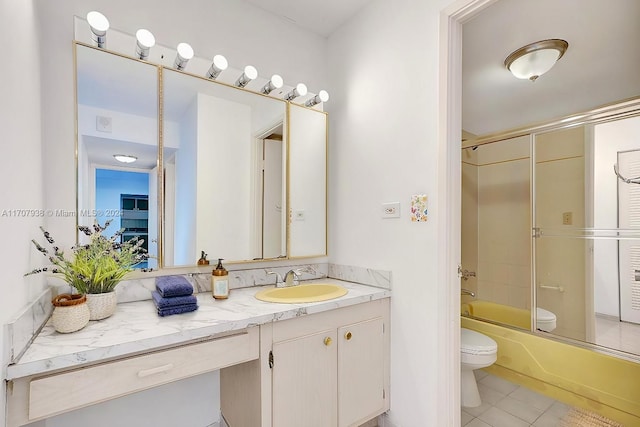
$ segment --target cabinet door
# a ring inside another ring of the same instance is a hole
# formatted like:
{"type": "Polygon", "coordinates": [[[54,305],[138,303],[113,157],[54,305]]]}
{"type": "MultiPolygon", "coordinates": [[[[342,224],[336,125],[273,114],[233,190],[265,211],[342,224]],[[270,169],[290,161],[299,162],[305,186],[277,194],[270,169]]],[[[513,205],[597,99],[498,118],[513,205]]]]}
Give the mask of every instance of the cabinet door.
{"type": "Polygon", "coordinates": [[[338,418],[340,427],[345,427],[359,424],[380,413],[384,406],[384,345],[383,318],[376,318],[371,320],[342,327],[338,331],[338,418]]]}
{"type": "Polygon", "coordinates": [[[272,406],[273,410],[273,426],[282,427],[337,427],[337,403],[336,399],[337,385],[337,354],[336,329],[286,341],[278,342],[273,344],[272,406]]]}

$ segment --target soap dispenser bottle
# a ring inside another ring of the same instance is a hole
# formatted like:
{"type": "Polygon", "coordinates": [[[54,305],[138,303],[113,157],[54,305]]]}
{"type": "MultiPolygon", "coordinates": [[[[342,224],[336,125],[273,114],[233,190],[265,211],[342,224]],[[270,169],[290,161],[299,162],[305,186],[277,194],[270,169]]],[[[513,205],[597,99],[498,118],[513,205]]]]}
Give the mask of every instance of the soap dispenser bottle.
{"type": "Polygon", "coordinates": [[[229,288],[228,271],[223,267],[222,262],[223,259],[218,259],[218,263],[216,267],[212,272],[212,278],[211,280],[213,297],[216,299],[227,299],[229,295],[229,288]]]}

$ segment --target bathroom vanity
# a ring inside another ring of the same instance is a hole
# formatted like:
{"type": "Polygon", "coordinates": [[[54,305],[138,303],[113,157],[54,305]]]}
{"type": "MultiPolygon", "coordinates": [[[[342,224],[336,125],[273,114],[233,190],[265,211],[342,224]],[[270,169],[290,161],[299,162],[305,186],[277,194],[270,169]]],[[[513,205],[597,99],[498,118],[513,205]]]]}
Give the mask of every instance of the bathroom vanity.
{"type": "Polygon", "coordinates": [[[253,295],[264,287],[234,289],[228,300],[216,301],[207,293],[197,294],[199,308],[196,312],[163,318],[157,316],[151,300],[120,304],[115,315],[103,321],[92,322],[82,330],[72,334],[57,334],[48,323],[19,360],[7,368],[7,427],[14,427],[214,370],[221,370],[221,411],[230,427],[243,426],[283,427],[304,425],[333,426],[357,426],[387,410],[389,406],[389,290],[330,279],[321,279],[325,282],[338,283],[348,289],[347,295],[334,300],[303,304],[278,304],[259,301],[253,295]]]}

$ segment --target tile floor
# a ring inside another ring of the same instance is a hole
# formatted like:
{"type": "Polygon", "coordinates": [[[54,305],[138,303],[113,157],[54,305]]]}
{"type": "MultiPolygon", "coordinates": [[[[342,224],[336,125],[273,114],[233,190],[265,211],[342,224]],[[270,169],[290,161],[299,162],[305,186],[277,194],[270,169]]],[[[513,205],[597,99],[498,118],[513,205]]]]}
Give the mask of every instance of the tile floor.
{"type": "Polygon", "coordinates": [[[482,406],[474,408],[461,407],[461,425],[467,427],[556,427],[569,410],[570,406],[480,370],[475,371],[482,402],[482,406]]]}
{"type": "Polygon", "coordinates": [[[596,337],[595,340],[596,344],[615,349],[635,354],[640,354],[640,325],[631,323],[623,322],[606,316],[596,315],[595,332],[596,337]]]}

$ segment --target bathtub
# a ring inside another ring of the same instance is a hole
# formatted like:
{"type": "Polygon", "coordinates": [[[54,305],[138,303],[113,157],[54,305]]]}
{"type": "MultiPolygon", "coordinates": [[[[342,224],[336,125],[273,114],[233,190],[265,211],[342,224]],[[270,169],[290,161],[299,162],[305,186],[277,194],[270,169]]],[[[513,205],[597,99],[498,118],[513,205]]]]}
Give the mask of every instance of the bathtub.
{"type": "MultiPolygon", "coordinates": [[[[474,300],[461,304],[461,314],[463,315],[524,329],[531,330],[531,314],[529,310],[522,309],[482,300],[474,300]]],[[[548,332],[554,331],[556,324],[556,315],[539,307],[536,309],[537,329],[548,332]]]]}

